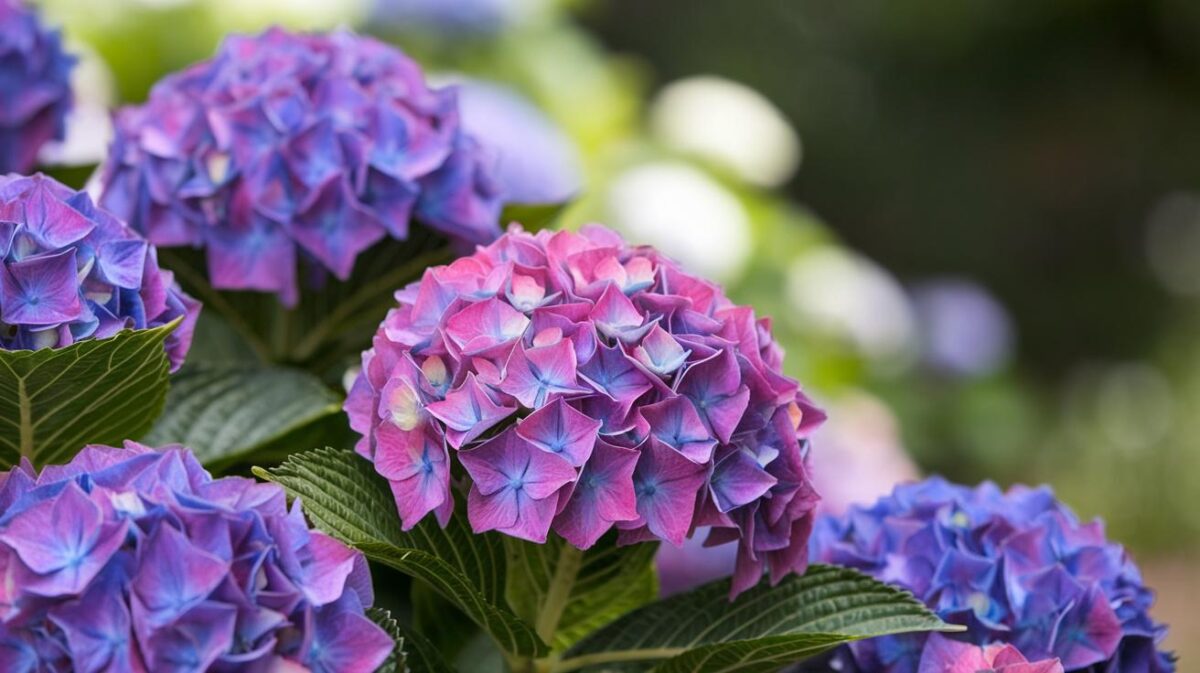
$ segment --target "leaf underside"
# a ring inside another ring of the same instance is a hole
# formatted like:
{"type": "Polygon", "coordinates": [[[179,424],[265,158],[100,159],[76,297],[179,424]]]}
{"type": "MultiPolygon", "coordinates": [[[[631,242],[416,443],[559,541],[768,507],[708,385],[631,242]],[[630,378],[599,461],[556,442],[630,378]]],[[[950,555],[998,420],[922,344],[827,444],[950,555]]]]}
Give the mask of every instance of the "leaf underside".
{"type": "Polygon", "coordinates": [[[28,351],[0,351],[0,469],[9,468],[25,456],[37,466],[67,461],[86,444],[119,444],[123,439],[136,438],[147,430],[161,411],[167,394],[169,362],[163,346],[166,339],[179,321],[155,328],[122,331],[109,338],[81,341],[63,348],[28,351]]]}

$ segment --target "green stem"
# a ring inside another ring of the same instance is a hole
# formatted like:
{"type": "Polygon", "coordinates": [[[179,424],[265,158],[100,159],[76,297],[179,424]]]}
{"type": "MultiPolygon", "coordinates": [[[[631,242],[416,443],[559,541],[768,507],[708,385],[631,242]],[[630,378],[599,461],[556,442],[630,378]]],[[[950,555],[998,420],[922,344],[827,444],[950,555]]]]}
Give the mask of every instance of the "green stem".
{"type": "Polygon", "coordinates": [[[566,673],[599,664],[638,661],[669,659],[684,653],[687,648],[656,648],[612,651],[583,655],[560,661],[551,669],[551,673],[566,673]]]}
{"type": "Polygon", "coordinates": [[[222,295],[208,284],[207,280],[184,261],[166,251],[159,251],[163,259],[172,262],[168,268],[186,280],[189,290],[199,295],[205,307],[214,309],[225,318],[227,323],[249,344],[261,361],[271,362],[271,349],[263,340],[222,295]]]}
{"type": "Polygon", "coordinates": [[[403,282],[411,279],[423,269],[449,260],[452,255],[448,248],[442,248],[424,254],[411,260],[393,271],[361,287],[309,332],[293,351],[293,359],[301,362],[312,356],[328,337],[344,326],[361,308],[382,293],[398,289],[403,282]]]}
{"type": "Polygon", "coordinates": [[[551,644],[582,565],[583,552],[570,543],[564,543],[561,547],[559,559],[551,582],[535,623],[535,630],[545,643],[551,644]]]}

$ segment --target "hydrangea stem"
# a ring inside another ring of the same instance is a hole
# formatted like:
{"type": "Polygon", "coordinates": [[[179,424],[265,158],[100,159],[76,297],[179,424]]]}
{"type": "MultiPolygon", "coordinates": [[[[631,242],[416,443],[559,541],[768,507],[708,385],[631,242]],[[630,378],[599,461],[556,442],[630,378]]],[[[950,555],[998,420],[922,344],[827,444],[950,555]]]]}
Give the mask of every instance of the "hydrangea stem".
{"type": "Polygon", "coordinates": [[[555,633],[582,565],[583,552],[570,544],[564,543],[561,547],[559,561],[535,625],[536,633],[548,644],[552,644],[555,633]]]}

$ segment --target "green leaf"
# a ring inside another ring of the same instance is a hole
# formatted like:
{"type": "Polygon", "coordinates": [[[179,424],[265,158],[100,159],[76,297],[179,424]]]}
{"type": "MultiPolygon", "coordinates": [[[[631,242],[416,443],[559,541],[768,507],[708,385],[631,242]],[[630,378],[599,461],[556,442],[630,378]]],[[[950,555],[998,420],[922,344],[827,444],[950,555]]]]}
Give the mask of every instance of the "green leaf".
{"type": "Polygon", "coordinates": [[[397,642],[393,653],[375,673],[453,673],[453,669],[437,652],[424,637],[395,620],[388,611],[377,608],[367,609],[367,616],[391,636],[397,642]]]}
{"type": "Polygon", "coordinates": [[[662,673],[773,671],[784,665],[815,655],[841,644],[859,639],[910,632],[961,630],[942,622],[910,594],[849,569],[814,564],[804,576],[787,578],[774,588],[763,582],[731,603],[728,599],[729,580],[722,580],[646,606],[631,613],[584,639],[565,654],[553,671],[652,671],[662,673]]]}
{"type": "Polygon", "coordinates": [[[179,321],[155,328],[120,332],[110,338],[82,341],[63,348],[28,351],[0,351],[0,470],[12,466],[22,457],[30,458],[36,466],[67,461],[86,444],[116,444],[145,433],[162,409],[167,394],[169,362],[162,345],[179,321]]]}
{"type": "Polygon", "coordinates": [[[649,543],[618,547],[614,531],[587,551],[578,550],[557,535],[551,535],[545,544],[537,544],[505,536],[507,560],[506,596],[516,614],[534,625],[540,637],[551,644],[553,652],[564,650],[586,634],[656,597],[657,583],[652,564],[658,545],[649,543]]]}
{"type": "Polygon", "coordinates": [[[190,447],[202,463],[211,468],[232,464],[253,454],[255,450],[282,436],[341,411],[340,399],[319,380],[303,371],[277,367],[187,367],[173,379],[164,412],[144,440],[155,446],[177,443],[190,447]]]}
{"type": "Polygon", "coordinates": [[[534,232],[544,229],[552,228],[557,220],[571,203],[571,200],[557,203],[531,204],[506,204],[502,210],[500,222],[503,227],[513,222],[519,223],[527,232],[534,232]]]}
{"type": "Polygon", "coordinates": [[[505,555],[503,542],[497,534],[475,535],[459,516],[454,516],[444,530],[430,517],[410,531],[403,532],[389,485],[368,461],[350,451],[323,449],[294,455],[273,470],[255,469],[256,475],[280,484],[294,497],[300,498],[307,515],[318,528],[362,551],[369,559],[392,567],[429,584],[489,633],[504,650],[517,656],[541,656],[547,652],[547,646],[527,623],[516,616],[504,602],[505,555]]]}

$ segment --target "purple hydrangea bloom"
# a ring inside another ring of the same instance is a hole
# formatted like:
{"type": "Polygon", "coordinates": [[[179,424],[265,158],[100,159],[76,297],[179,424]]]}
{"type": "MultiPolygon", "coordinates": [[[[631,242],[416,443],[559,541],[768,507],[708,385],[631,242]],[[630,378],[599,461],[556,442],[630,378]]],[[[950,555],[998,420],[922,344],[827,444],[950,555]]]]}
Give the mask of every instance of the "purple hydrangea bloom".
{"type": "Polygon", "coordinates": [[[984,647],[956,640],[939,633],[930,634],[920,660],[918,673],[1065,673],[1059,659],[1046,659],[1030,663],[1021,652],[1011,645],[994,644],[984,647]]]}
{"type": "MultiPolygon", "coordinates": [[[[1060,659],[1064,670],[1099,673],[1165,673],[1175,669],[1171,656],[1156,649],[1166,630],[1147,614],[1154,596],[1143,584],[1139,571],[1122,547],[1106,540],[1101,522],[1082,523],[1045,488],[1014,487],[1006,493],[989,482],[972,489],[934,478],[902,486],[870,507],[852,507],[841,517],[821,516],[811,540],[812,560],[849,566],[910,590],[948,622],[968,625],[968,631],[952,637],[979,645],[1010,643],[1031,659],[1060,659]]],[[[856,642],[839,654],[845,670],[873,673],[918,673],[921,660],[938,641],[916,634],[856,642]]]]}
{"type": "Polygon", "coordinates": [[[782,352],[771,336],[770,322],[729,301],[717,286],[690,275],[650,248],[628,246],[612,231],[593,225],[581,231],[525,233],[515,226],[496,242],[448,265],[427,270],[423,279],[396,293],[399,304],[382,323],[346,403],[352,425],[362,436],[357,448],[391,484],[404,527],[411,528],[431,512],[444,524],[454,508],[452,462],[459,462],[467,478],[467,515],[476,532],[492,530],[542,543],[552,531],[584,550],[615,526],[622,544],[657,539],[679,545],[700,527],[709,527],[708,544],[738,543],[734,595],[755,584],[768,567],[776,580],[807,565],[807,542],[818,498],[809,478],[807,435],[823,418],[794,381],[781,374],[782,352]]]}
{"type": "Polygon", "coordinates": [[[0,0],[0,88],[6,99],[0,107],[0,174],[11,172],[26,172],[34,168],[40,148],[49,141],[62,139],[65,134],[65,117],[73,102],[69,76],[76,59],[64,52],[59,32],[50,30],[42,25],[37,14],[20,0],[0,0]]]}
{"type": "Polygon", "coordinates": [[[213,58],[159,81],[145,104],[118,111],[113,145],[100,177],[101,204],[123,217],[156,245],[206,248],[210,283],[221,289],[274,292],[289,306],[298,301],[298,259],[307,265],[305,277],[347,279],[359,254],[383,238],[407,239],[411,218],[462,244],[487,243],[499,234],[500,197],[480,147],[461,127],[455,89],[429,89],[417,64],[393,47],[346,31],[307,35],[271,29],[258,36],[230,36],[213,58]]]}
{"type": "Polygon", "coordinates": [[[181,365],[189,347],[200,304],[180,290],[171,273],[158,267],[155,248],[113,215],[95,206],[86,193],[77,192],[43,175],[27,177],[0,175],[0,327],[0,349],[13,350],[63,347],[84,339],[109,337],[121,330],[157,327],[182,317],[182,324],[168,337],[165,346],[173,371],[181,365]]]}
{"type": "Polygon", "coordinates": [[[362,554],[307,526],[298,501],[289,508],[282,488],[236,477],[213,479],[186,449],[175,447],[158,451],[130,442],[124,449],[88,446],[67,465],[45,467],[39,476],[27,462],[0,476],[0,669],[10,673],[94,673],[307,671],[313,673],[371,673],[386,659],[394,646],[390,637],[363,614],[373,601],[369,572],[362,554]]]}

